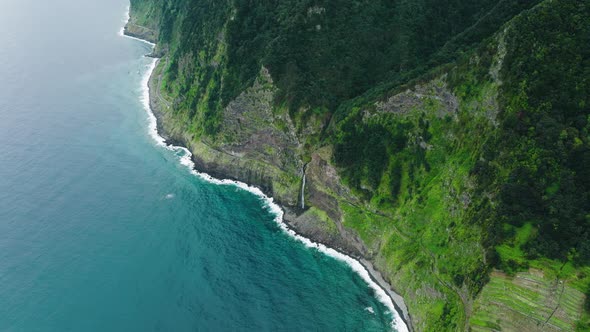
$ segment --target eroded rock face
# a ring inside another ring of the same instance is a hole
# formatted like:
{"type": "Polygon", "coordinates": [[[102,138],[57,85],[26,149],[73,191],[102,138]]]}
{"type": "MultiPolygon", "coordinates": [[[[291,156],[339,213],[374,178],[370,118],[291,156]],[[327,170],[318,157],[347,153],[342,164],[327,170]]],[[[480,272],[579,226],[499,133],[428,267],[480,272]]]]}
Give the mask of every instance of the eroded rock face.
{"type": "Polygon", "coordinates": [[[363,256],[367,257],[368,250],[362,241],[355,232],[345,228],[342,223],[343,217],[343,212],[340,206],[340,201],[344,200],[352,204],[358,204],[358,200],[342,183],[336,169],[330,163],[332,152],[329,147],[324,147],[313,153],[310,161],[305,167],[307,183],[305,190],[306,207],[311,205],[311,209],[299,214],[287,213],[286,219],[297,231],[307,236],[330,246],[357,257],[363,256]],[[313,213],[318,210],[323,213],[313,213]]]}
{"type": "Polygon", "coordinates": [[[157,32],[149,28],[145,27],[129,22],[124,28],[124,34],[133,37],[145,40],[154,43],[157,41],[157,32]]]}
{"type": "Polygon", "coordinates": [[[453,116],[457,113],[459,106],[459,101],[447,87],[445,77],[440,78],[422,85],[417,85],[413,88],[397,94],[389,98],[384,102],[379,102],[375,104],[378,111],[380,112],[393,113],[402,115],[407,114],[418,108],[423,109],[428,108],[427,102],[432,102],[437,103],[437,117],[442,118],[448,115],[453,116]]]}
{"type": "Polygon", "coordinates": [[[229,154],[240,157],[252,158],[266,162],[288,171],[295,171],[301,168],[302,164],[299,151],[299,141],[295,133],[295,129],[287,112],[277,112],[273,107],[273,102],[276,90],[269,72],[263,67],[253,86],[243,92],[225,108],[220,132],[222,133],[220,149],[229,154]]]}
{"type": "Polygon", "coordinates": [[[342,184],[342,181],[335,167],[329,163],[331,156],[331,151],[326,147],[319,151],[312,154],[312,159],[307,166],[307,174],[310,185],[310,190],[321,190],[345,199],[353,203],[357,203],[357,198],[351,194],[350,189],[342,184]]]}

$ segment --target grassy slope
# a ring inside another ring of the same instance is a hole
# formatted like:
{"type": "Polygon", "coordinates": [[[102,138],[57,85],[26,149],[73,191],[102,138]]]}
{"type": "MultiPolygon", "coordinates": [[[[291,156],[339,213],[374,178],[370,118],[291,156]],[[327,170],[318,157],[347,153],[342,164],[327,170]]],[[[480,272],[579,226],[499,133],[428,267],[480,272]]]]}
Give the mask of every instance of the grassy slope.
{"type": "MultiPolygon", "coordinates": [[[[464,281],[469,274],[471,282],[478,282],[486,276],[483,269],[484,250],[481,244],[483,231],[480,225],[468,223],[469,211],[465,204],[477,204],[478,198],[473,196],[473,181],[470,172],[481,149],[485,134],[495,129],[489,116],[495,112],[493,98],[497,93],[497,83],[489,79],[485,83],[480,79],[479,89],[468,94],[464,91],[472,87],[471,80],[481,66],[483,74],[489,68],[491,59],[471,58],[480,65],[455,68],[451,73],[418,85],[425,88],[427,97],[422,97],[420,104],[412,106],[400,114],[385,113],[367,108],[358,108],[357,112],[374,112],[369,122],[379,123],[386,128],[394,127],[398,123],[405,123],[408,136],[406,147],[389,155],[389,168],[398,167],[402,171],[385,173],[376,188],[369,190],[373,194],[363,213],[354,207],[345,205],[345,225],[358,231],[364,241],[378,253],[377,265],[391,277],[393,286],[399,287],[416,321],[416,327],[422,330],[449,330],[462,329],[470,313],[472,291],[464,281]],[[451,90],[447,83],[452,75],[461,75],[452,92],[459,97],[459,110],[447,112],[440,100],[441,96],[435,89],[451,90]],[[393,196],[390,190],[392,177],[398,177],[399,191],[393,196]],[[428,123],[428,139],[421,127],[420,123],[428,123]],[[420,145],[420,141],[427,144],[425,149],[420,145]],[[380,211],[375,213],[365,211],[380,211]]],[[[370,189],[370,183],[360,184],[370,189]]]]}

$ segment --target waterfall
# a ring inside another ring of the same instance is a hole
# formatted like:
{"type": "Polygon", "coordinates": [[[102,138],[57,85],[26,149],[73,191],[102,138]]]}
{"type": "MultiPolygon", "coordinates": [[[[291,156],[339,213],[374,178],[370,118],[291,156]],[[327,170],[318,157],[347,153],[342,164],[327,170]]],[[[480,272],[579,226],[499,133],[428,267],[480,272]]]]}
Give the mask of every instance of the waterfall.
{"type": "Polygon", "coordinates": [[[302,171],[302,179],[301,198],[301,208],[304,209],[305,209],[305,196],[304,198],[306,180],[305,167],[306,166],[303,166],[302,171]]]}

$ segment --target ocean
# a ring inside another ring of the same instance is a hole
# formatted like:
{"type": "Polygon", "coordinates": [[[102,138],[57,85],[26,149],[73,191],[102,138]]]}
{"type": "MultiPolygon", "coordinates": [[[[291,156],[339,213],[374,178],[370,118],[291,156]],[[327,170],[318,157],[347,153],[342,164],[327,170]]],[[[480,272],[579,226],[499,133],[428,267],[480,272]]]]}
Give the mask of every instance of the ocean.
{"type": "Polygon", "coordinates": [[[0,4],[0,186],[0,331],[388,331],[397,320],[400,331],[404,329],[387,296],[370,279],[362,267],[355,261],[291,233],[281,221],[281,210],[255,188],[216,179],[193,172],[187,150],[166,146],[155,132],[155,121],[146,106],[146,80],[155,60],[143,56],[152,48],[149,44],[119,35],[129,3],[122,0],[58,0],[47,2],[28,0],[3,0],[0,4]]]}

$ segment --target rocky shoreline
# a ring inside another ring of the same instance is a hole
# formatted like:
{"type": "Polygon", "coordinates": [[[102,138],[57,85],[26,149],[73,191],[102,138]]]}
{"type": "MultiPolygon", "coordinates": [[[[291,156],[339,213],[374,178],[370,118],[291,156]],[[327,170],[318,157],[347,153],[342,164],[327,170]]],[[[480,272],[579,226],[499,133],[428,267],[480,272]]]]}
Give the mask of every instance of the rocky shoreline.
{"type": "MultiPolygon", "coordinates": [[[[193,152],[192,157],[196,170],[210,175],[214,178],[236,180],[260,188],[267,196],[274,197],[276,202],[284,212],[284,222],[295,232],[313,241],[324,245],[353,258],[360,262],[368,272],[372,280],[383,289],[392,300],[396,309],[409,330],[413,331],[410,314],[403,299],[392,287],[366,256],[366,250],[361,240],[346,232],[341,232],[336,237],[313,226],[309,226],[302,217],[303,210],[294,202],[285,202],[274,194],[272,178],[256,172],[239,162],[235,156],[225,157],[236,162],[225,165],[223,163],[209,162],[199,156],[199,151],[206,149],[208,154],[224,154],[224,152],[217,150],[203,142],[195,142],[179,129],[171,125],[173,121],[167,112],[163,111],[163,107],[171,107],[163,102],[157,91],[159,84],[159,71],[153,70],[148,83],[150,92],[150,107],[157,120],[157,133],[164,138],[167,144],[185,147],[193,152]]],[[[154,43],[156,34],[148,29],[136,29],[128,23],[124,29],[124,35],[154,43]]],[[[153,53],[145,56],[155,57],[153,53]]]]}
{"type": "Polygon", "coordinates": [[[123,34],[127,36],[147,41],[151,43],[155,44],[157,38],[156,33],[152,30],[148,28],[144,27],[128,22],[123,29],[123,34]]]}

